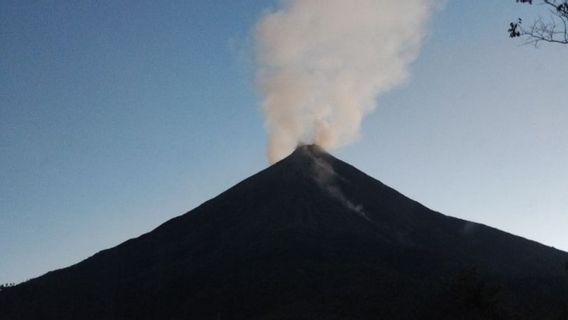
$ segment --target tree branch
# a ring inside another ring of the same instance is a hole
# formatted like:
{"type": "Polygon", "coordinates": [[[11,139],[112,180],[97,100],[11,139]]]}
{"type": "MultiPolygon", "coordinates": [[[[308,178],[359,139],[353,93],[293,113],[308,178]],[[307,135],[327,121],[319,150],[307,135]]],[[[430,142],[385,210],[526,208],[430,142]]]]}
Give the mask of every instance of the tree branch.
{"type": "MultiPolygon", "coordinates": [[[[544,42],[560,44],[568,44],[568,0],[542,0],[542,4],[547,6],[550,11],[550,19],[545,22],[542,18],[538,18],[529,28],[523,28],[521,19],[514,23],[511,23],[508,31],[511,38],[522,37],[526,38],[528,40],[524,44],[532,44],[536,46],[541,42],[544,42]]],[[[533,4],[533,0],[516,0],[516,3],[533,4]]]]}

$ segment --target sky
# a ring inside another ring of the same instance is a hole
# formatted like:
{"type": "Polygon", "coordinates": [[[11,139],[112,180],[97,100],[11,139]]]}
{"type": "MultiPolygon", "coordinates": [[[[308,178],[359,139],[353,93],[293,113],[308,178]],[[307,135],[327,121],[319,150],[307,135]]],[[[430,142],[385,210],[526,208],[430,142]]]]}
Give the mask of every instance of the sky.
{"type": "MultiPolygon", "coordinates": [[[[78,262],[98,252],[149,231],[169,219],[186,212],[269,165],[266,155],[267,138],[255,83],[252,30],[263,13],[275,6],[276,1],[245,0],[233,1],[119,1],[45,2],[0,0],[0,283],[20,282],[78,262]]],[[[535,48],[507,38],[507,23],[520,16],[529,18],[537,8],[517,5],[512,1],[450,1],[434,15],[421,54],[411,67],[408,82],[378,99],[376,110],[364,119],[360,140],[331,153],[437,212],[493,226],[508,232],[568,251],[568,169],[568,108],[565,103],[568,46],[545,45],[535,48]]]]}

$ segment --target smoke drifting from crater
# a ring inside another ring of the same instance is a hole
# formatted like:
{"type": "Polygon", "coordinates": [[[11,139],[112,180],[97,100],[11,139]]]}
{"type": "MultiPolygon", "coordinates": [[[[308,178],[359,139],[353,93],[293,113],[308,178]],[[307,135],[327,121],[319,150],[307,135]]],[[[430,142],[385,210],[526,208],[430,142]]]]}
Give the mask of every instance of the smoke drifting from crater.
{"type": "Polygon", "coordinates": [[[314,143],[328,150],[351,142],[358,138],[363,116],[373,110],[379,96],[405,81],[410,63],[416,59],[425,35],[426,23],[433,10],[433,0],[282,0],[278,9],[264,14],[256,26],[257,83],[263,98],[262,109],[265,114],[268,134],[268,155],[271,162],[275,162],[292,152],[299,143],[314,143]]]}

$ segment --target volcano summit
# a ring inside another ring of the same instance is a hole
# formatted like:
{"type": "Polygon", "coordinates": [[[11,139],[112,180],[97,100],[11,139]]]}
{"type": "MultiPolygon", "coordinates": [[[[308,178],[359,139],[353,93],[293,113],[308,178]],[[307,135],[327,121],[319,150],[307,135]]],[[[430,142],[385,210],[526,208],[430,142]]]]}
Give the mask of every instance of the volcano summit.
{"type": "Polygon", "coordinates": [[[101,252],[73,266],[52,272],[0,292],[0,318],[9,320],[24,319],[312,319],[566,319],[568,294],[567,253],[479,224],[454,218],[432,211],[313,145],[299,146],[290,156],[238,184],[189,212],[165,223],[148,233],[101,252]]]}

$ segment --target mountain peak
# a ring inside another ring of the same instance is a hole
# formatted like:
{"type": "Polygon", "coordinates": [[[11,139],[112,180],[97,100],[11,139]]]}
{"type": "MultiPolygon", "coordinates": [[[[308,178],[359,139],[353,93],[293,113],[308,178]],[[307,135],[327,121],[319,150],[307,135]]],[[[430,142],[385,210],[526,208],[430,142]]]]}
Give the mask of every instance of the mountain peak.
{"type": "Polygon", "coordinates": [[[498,308],[510,308],[527,319],[550,319],[540,315],[563,305],[568,289],[564,283],[563,265],[568,259],[567,254],[486,226],[446,216],[423,206],[313,144],[303,144],[278,163],[250,177],[184,215],[172,219],[151,232],[99,253],[84,261],[0,292],[2,319],[18,320],[39,319],[55,320],[86,319],[266,319],[362,319],[381,318],[394,320],[423,319],[489,318],[498,308]],[[472,295],[482,297],[484,305],[464,305],[472,295]],[[479,290],[480,284],[485,288],[504,288],[498,295],[479,290]],[[495,301],[494,296],[504,297],[504,302],[495,301]],[[472,265],[479,273],[471,273],[472,265]]]}
{"type": "Polygon", "coordinates": [[[327,153],[322,147],[316,144],[298,144],[296,148],[292,154],[306,154],[304,153],[316,154],[327,153]]]}
{"type": "Polygon", "coordinates": [[[312,160],[317,158],[326,157],[332,157],[323,148],[318,145],[314,144],[298,144],[294,151],[290,155],[282,160],[291,159],[296,159],[312,160]]]}
{"type": "Polygon", "coordinates": [[[299,144],[293,152],[288,156],[281,161],[297,169],[304,170],[309,169],[311,172],[318,168],[323,166],[328,167],[332,166],[337,159],[331,155],[320,146],[315,144],[299,144]]]}

